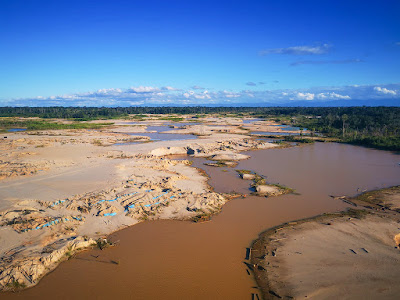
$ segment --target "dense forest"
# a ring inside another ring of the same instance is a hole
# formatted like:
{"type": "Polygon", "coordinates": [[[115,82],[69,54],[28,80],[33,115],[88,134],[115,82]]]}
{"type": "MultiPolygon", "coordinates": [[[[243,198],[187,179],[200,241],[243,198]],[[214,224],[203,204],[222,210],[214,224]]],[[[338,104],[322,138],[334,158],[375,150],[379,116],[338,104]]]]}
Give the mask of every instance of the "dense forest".
{"type": "Polygon", "coordinates": [[[243,107],[197,107],[189,106],[187,107],[115,107],[111,108],[99,107],[0,107],[0,117],[29,117],[52,118],[60,118],[84,120],[103,119],[118,118],[130,115],[151,114],[199,114],[222,113],[232,113],[236,114],[245,113],[257,113],[262,114],[267,112],[266,108],[243,107]]]}
{"type": "MultiPolygon", "coordinates": [[[[400,107],[196,107],[191,106],[187,107],[117,107],[113,108],[97,107],[0,107],[0,117],[30,117],[71,119],[77,121],[84,121],[98,119],[123,118],[140,118],[147,114],[191,114],[195,115],[214,114],[241,116],[251,116],[261,118],[271,118],[282,123],[297,126],[321,133],[328,137],[332,137],[347,143],[357,144],[382,149],[400,151],[400,107]]],[[[73,126],[84,127],[90,125],[83,123],[78,123],[73,126]]],[[[1,123],[12,122],[9,120],[1,120],[1,123]]],[[[39,122],[34,126],[40,126],[39,122]]]]}
{"type": "Polygon", "coordinates": [[[290,121],[290,124],[309,129],[312,132],[317,132],[321,133],[325,136],[338,138],[340,141],[348,143],[367,146],[380,149],[400,151],[400,107],[349,107],[347,108],[313,108],[303,110],[301,107],[298,112],[290,116],[290,120],[288,120],[287,115],[283,114],[280,116],[283,120],[290,121]]]}

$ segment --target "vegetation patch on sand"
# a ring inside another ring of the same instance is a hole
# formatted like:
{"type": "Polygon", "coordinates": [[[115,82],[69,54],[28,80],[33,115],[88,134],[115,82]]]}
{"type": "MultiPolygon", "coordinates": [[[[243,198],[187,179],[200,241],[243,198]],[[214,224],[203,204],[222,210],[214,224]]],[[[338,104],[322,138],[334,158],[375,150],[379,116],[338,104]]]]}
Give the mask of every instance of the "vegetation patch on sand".
{"type": "Polygon", "coordinates": [[[204,165],[218,167],[236,167],[238,163],[236,162],[230,161],[221,160],[214,162],[204,163],[204,165]]]}
{"type": "Polygon", "coordinates": [[[277,196],[290,193],[294,193],[295,190],[280,184],[271,184],[267,183],[266,178],[256,173],[249,170],[236,170],[240,177],[245,180],[252,180],[251,186],[254,190],[253,195],[264,196],[277,196]]]}
{"type": "Polygon", "coordinates": [[[75,121],[66,123],[55,120],[30,119],[27,118],[0,118],[0,130],[6,131],[7,129],[16,128],[23,128],[29,131],[32,130],[50,130],[73,129],[97,129],[112,125],[112,123],[91,123],[75,121]]]}
{"type": "Polygon", "coordinates": [[[395,186],[393,187],[366,192],[361,194],[350,200],[354,202],[359,201],[364,202],[382,207],[388,209],[394,210],[400,213],[400,186],[395,186]]]}

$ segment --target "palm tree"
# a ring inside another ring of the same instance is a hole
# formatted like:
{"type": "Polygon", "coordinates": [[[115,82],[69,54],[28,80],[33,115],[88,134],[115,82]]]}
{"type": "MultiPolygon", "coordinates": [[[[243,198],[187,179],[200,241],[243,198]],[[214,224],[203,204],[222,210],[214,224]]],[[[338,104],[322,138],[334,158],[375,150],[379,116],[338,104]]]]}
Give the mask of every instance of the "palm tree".
{"type": "Polygon", "coordinates": [[[345,135],[345,123],[348,119],[348,115],[347,114],[343,114],[341,118],[342,118],[342,122],[343,126],[342,129],[343,139],[345,135]]]}

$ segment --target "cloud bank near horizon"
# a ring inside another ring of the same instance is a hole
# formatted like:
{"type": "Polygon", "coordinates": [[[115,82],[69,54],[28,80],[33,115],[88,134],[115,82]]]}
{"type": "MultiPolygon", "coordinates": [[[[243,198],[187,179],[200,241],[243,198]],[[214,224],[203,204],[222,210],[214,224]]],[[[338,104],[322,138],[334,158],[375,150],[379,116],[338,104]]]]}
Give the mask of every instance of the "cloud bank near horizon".
{"type": "MultiPolygon", "coordinates": [[[[337,87],[317,87],[306,89],[251,90],[247,89],[238,91],[227,90],[213,91],[197,86],[193,86],[189,89],[185,90],[180,89],[169,86],[160,87],[146,86],[139,86],[122,89],[118,88],[101,89],[91,92],[79,93],[46,97],[21,98],[0,100],[0,106],[105,106],[109,107],[122,106],[159,106],[206,105],[229,105],[233,106],[247,104],[266,105],[285,105],[301,101],[305,101],[317,105],[322,102],[338,100],[350,101],[351,100],[374,100],[379,106],[379,100],[386,99],[399,100],[400,106],[400,83],[395,84],[377,85],[357,85],[337,87]]],[[[254,88],[254,84],[246,84],[254,88]]]]}

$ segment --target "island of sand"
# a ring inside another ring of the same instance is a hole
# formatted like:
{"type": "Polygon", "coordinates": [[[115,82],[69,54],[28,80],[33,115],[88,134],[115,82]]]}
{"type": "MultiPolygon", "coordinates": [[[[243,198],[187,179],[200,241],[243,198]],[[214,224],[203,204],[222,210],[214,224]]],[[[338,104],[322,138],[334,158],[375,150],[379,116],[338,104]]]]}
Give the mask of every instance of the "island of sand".
{"type": "MultiPolygon", "coordinates": [[[[207,184],[207,177],[197,169],[191,166],[190,157],[206,157],[217,164],[235,165],[235,161],[248,158],[239,152],[254,149],[266,149],[279,146],[250,135],[250,131],[280,131],[271,122],[261,121],[244,124],[242,119],[209,117],[191,124],[191,116],[184,116],[185,125],[167,123],[152,115],[144,121],[121,120],[101,121],[105,125],[98,129],[38,130],[2,133],[0,147],[0,290],[11,290],[34,286],[46,274],[52,270],[62,261],[72,256],[75,252],[95,246],[103,247],[107,245],[106,236],[115,231],[147,220],[162,219],[193,220],[206,220],[209,215],[217,213],[232,195],[215,193],[207,184]],[[151,125],[169,129],[164,133],[183,135],[181,140],[154,140],[150,139],[151,125]],[[171,155],[184,155],[179,159],[171,159],[171,155]],[[190,135],[193,139],[184,139],[190,135]]],[[[54,120],[54,122],[70,122],[65,120],[54,120]]]]}

